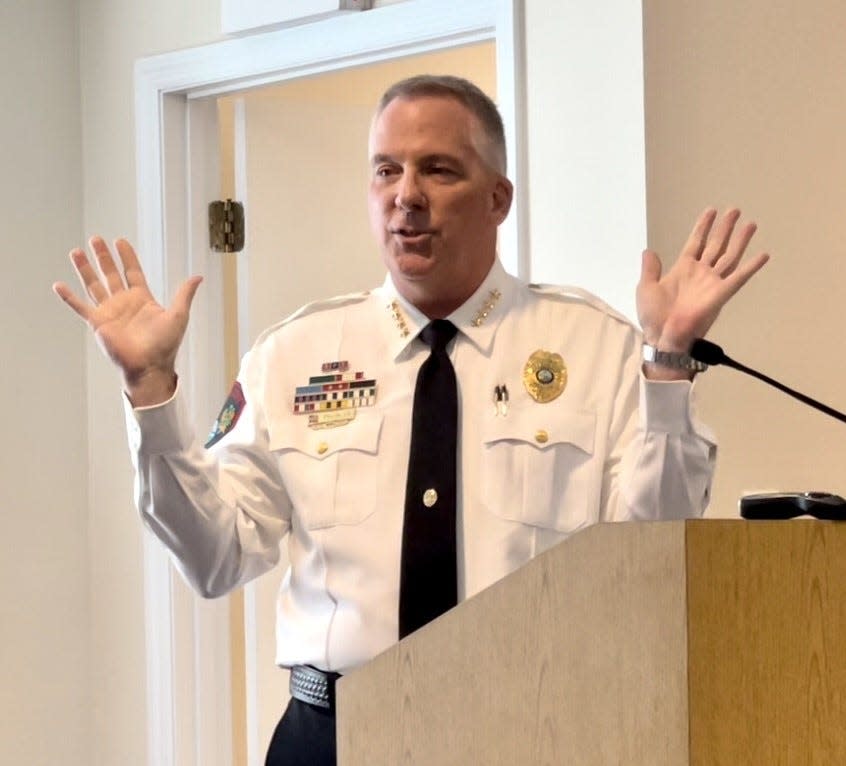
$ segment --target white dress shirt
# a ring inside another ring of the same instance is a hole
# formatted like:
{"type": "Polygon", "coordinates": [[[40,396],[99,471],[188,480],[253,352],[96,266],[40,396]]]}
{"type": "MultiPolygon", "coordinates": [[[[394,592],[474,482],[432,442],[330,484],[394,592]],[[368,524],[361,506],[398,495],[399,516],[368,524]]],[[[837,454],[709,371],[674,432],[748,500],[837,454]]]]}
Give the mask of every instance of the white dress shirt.
{"type": "MultiPolygon", "coordinates": [[[[280,665],[306,664],[346,673],[396,642],[401,540],[413,394],[418,370],[429,350],[416,336],[429,320],[399,296],[389,277],[381,289],[313,304],[265,332],[244,358],[238,380],[246,402],[234,426],[208,450],[195,440],[178,393],[163,405],[126,411],[137,475],[137,502],[144,521],[167,546],[184,576],[204,596],[218,596],[269,570],[278,560],[279,543],[286,534],[291,563],[278,597],[277,660],[280,665]],[[375,393],[348,423],[330,428],[310,428],[308,413],[294,413],[294,393],[329,362],[348,362],[349,371],[375,383],[375,393]]],[[[505,273],[498,261],[476,293],[449,317],[459,331],[449,350],[459,387],[458,501],[459,599],[468,598],[578,530],[601,521],[681,518],[701,515],[707,503],[715,453],[715,439],[692,417],[692,384],[649,382],[641,374],[641,334],[627,321],[589,294],[573,289],[528,286],[505,273]],[[524,366],[536,350],[561,354],[567,383],[552,402],[537,401],[523,384],[524,366]]]]}

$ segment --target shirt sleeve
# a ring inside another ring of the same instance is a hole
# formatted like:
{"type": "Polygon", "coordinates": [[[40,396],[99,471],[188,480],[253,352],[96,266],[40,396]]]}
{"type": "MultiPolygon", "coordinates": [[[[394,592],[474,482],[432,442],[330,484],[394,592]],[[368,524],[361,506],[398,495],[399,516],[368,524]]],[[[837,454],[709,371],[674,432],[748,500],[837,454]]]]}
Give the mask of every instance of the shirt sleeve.
{"type": "Polygon", "coordinates": [[[134,409],[125,397],[125,410],[130,449],[136,474],[135,489],[136,504],[145,524],[168,548],[178,569],[195,590],[204,597],[218,597],[269,570],[279,561],[279,543],[290,528],[291,504],[269,446],[264,415],[260,405],[260,366],[247,355],[236,383],[244,393],[240,408],[230,412],[231,427],[220,436],[220,422],[216,427],[218,438],[208,449],[195,439],[179,387],[171,400],[157,406],[134,409]]]}
{"type": "Polygon", "coordinates": [[[688,381],[661,382],[646,380],[641,371],[639,354],[631,354],[623,379],[631,382],[620,387],[612,420],[611,448],[605,472],[601,518],[607,521],[642,520],[670,520],[701,517],[708,505],[716,456],[716,441],[710,430],[697,420],[694,411],[695,384],[688,381]]]}

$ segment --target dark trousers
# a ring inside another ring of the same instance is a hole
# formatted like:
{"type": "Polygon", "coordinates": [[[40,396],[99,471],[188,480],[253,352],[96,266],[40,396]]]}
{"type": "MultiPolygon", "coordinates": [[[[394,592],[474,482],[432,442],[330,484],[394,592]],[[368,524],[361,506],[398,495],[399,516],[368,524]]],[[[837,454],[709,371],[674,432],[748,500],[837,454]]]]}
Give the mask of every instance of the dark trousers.
{"type": "Polygon", "coordinates": [[[336,766],[336,737],[334,712],[292,698],[287,709],[276,728],[268,750],[265,766],[336,766]]]}

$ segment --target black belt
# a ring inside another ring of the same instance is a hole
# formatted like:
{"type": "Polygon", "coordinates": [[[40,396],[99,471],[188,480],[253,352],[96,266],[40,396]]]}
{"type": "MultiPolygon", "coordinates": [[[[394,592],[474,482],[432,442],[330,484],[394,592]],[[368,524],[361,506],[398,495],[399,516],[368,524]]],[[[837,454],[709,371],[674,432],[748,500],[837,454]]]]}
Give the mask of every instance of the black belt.
{"type": "Polygon", "coordinates": [[[312,705],[334,711],[335,701],[335,682],[341,675],[337,673],[326,672],[310,666],[297,665],[291,668],[289,688],[290,695],[294,698],[312,705]]]}

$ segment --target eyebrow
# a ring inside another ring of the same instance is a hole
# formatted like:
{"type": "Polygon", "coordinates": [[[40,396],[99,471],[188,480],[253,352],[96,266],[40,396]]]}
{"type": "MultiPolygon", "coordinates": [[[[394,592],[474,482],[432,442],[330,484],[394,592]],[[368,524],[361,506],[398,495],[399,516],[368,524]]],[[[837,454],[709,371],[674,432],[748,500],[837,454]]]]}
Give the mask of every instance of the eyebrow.
{"type": "MultiPolygon", "coordinates": [[[[435,153],[426,155],[419,159],[419,164],[435,163],[442,162],[454,164],[462,164],[459,158],[452,155],[440,153],[435,153]]],[[[384,163],[397,163],[398,161],[390,155],[378,153],[371,158],[371,164],[374,165],[384,163]]]]}

